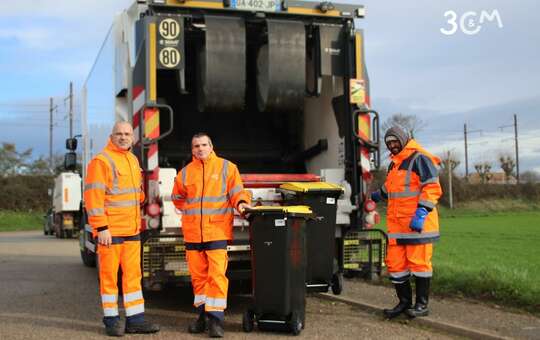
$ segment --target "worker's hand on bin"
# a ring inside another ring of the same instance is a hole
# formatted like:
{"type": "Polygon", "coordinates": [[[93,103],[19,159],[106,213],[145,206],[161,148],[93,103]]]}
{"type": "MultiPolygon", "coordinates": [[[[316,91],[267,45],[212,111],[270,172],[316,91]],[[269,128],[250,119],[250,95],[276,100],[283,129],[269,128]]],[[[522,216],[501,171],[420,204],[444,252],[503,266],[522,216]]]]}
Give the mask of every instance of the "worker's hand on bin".
{"type": "Polygon", "coordinates": [[[426,208],[422,207],[418,207],[415,213],[415,214],[410,223],[410,226],[411,230],[418,232],[422,232],[423,226],[426,218],[429,212],[428,212],[426,208]]]}
{"type": "Polygon", "coordinates": [[[239,213],[243,216],[245,215],[246,208],[247,209],[252,209],[252,206],[245,202],[242,202],[238,204],[238,209],[237,209],[239,213]]]}
{"type": "Polygon", "coordinates": [[[112,244],[112,237],[110,231],[107,229],[106,229],[98,232],[98,244],[103,245],[108,247],[109,246],[112,244]]]}
{"type": "Polygon", "coordinates": [[[372,200],[377,203],[383,200],[383,198],[379,190],[375,191],[370,194],[371,201],[372,200]]]}

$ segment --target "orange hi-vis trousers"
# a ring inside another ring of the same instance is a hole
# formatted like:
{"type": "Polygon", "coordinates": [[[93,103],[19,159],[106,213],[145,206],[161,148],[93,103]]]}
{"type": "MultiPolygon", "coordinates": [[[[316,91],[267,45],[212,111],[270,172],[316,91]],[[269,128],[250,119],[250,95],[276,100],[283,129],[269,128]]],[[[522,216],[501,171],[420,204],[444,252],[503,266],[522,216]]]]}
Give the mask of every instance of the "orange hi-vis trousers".
{"type": "Polygon", "coordinates": [[[113,237],[113,243],[110,247],[99,245],[97,250],[99,265],[100,291],[104,316],[107,317],[114,317],[118,316],[118,275],[119,265],[122,269],[122,281],[123,301],[126,317],[130,317],[144,312],[144,301],[141,286],[141,280],[140,255],[141,245],[137,235],[136,237],[126,238],[113,237]]]}
{"type": "Polygon", "coordinates": [[[417,277],[423,277],[427,278],[432,277],[432,265],[431,261],[433,249],[433,244],[429,243],[430,244],[409,244],[405,245],[389,244],[387,249],[386,262],[388,273],[392,282],[397,284],[406,282],[409,278],[411,274],[417,277]]]}
{"type": "Polygon", "coordinates": [[[186,250],[186,255],[192,282],[194,297],[194,306],[199,309],[203,306],[206,312],[223,321],[224,314],[227,304],[228,280],[226,276],[226,272],[228,263],[227,249],[213,249],[211,250],[186,250]]]}

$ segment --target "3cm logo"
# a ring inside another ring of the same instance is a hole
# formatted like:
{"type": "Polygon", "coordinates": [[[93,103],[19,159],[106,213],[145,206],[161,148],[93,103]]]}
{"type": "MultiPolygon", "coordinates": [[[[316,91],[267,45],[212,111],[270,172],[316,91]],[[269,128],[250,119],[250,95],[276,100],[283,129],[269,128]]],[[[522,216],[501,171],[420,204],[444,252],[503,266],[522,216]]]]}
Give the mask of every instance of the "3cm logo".
{"type": "Polygon", "coordinates": [[[447,23],[449,25],[449,29],[445,28],[440,28],[440,32],[445,35],[453,35],[460,29],[463,34],[470,35],[474,35],[480,32],[485,22],[491,22],[496,21],[498,27],[503,29],[503,24],[497,8],[490,13],[486,10],[483,10],[479,13],[472,11],[468,11],[459,16],[454,10],[449,10],[444,13],[444,17],[448,18],[447,23]]]}

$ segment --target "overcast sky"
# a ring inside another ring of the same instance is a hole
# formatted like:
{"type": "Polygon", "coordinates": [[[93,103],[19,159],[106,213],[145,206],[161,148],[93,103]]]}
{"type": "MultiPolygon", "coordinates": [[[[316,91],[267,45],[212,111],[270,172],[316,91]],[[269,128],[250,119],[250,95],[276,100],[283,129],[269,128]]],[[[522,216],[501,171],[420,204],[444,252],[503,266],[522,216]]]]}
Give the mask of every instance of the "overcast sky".
{"type": "MultiPolygon", "coordinates": [[[[508,128],[500,130],[496,127],[512,124],[512,114],[517,112],[520,123],[520,158],[523,170],[530,169],[540,170],[540,133],[536,118],[540,112],[540,32],[537,25],[540,20],[537,1],[509,1],[385,1],[368,0],[356,3],[366,5],[368,16],[358,24],[365,29],[367,62],[374,108],[380,111],[383,120],[397,112],[419,115],[427,124],[417,138],[436,152],[451,150],[463,156],[462,128],[464,123],[470,124],[470,130],[482,129],[483,133],[471,134],[471,164],[495,153],[494,143],[508,151],[513,151],[512,130],[508,128]],[[489,119],[489,113],[498,110],[497,118],[489,119]],[[455,126],[449,128],[450,117],[454,117],[455,126]]],[[[78,91],[90,68],[115,13],[129,5],[132,1],[80,0],[33,0],[35,1],[0,2],[0,70],[3,80],[0,86],[0,141],[16,142],[20,148],[33,147],[36,154],[47,154],[48,138],[48,98],[52,96],[59,105],[55,118],[58,139],[56,152],[63,152],[62,133],[67,131],[65,98],[68,93],[68,83],[73,80],[78,91]],[[43,126],[43,133],[35,133],[37,127],[43,126]],[[21,126],[21,121],[27,122],[26,127],[21,126]]]]}

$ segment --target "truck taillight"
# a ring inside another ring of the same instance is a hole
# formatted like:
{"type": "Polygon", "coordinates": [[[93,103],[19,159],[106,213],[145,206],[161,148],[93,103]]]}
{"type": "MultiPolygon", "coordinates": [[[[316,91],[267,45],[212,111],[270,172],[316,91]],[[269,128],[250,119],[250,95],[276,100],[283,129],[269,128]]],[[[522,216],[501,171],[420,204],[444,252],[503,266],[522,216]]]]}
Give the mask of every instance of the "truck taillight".
{"type": "Polygon", "coordinates": [[[369,213],[375,210],[376,208],[376,203],[372,200],[369,199],[365,201],[364,206],[364,211],[369,213]]]}
{"type": "Polygon", "coordinates": [[[364,218],[365,218],[365,227],[369,229],[370,228],[379,223],[380,223],[380,216],[376,211],[372,211],[368,213],[367,213],[364,218]]]}
{"type": "Polygon", "coordinates": [[[149,216],[154,217],[159,216],[160,212],[160,205],[157,203],[151,203],[146,207],[146,211],[149,216]]]}

